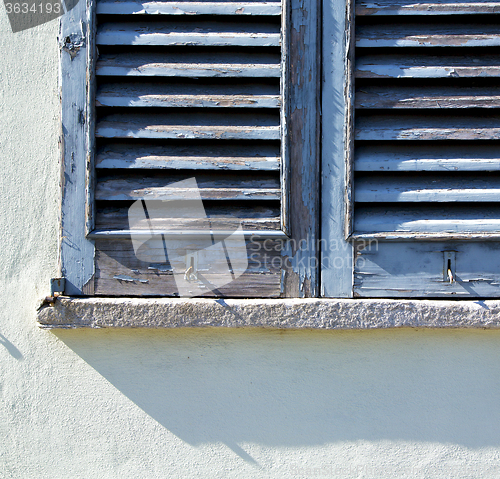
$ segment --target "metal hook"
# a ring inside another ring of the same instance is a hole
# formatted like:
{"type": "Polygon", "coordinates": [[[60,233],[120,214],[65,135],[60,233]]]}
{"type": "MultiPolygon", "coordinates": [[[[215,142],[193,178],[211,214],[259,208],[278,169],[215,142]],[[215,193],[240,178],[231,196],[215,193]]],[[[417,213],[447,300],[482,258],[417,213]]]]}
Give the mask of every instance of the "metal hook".
{"type": "Polygon", "coordinates": [[[456,251],[443,251],[444,258],[443,273],[443,281],[447,281],[451,284],[455,283],[456,279],[455,280],[456,272],[456,251]]]}
{"type": "Polygon", "coordinates": [[[450,283],[450,284],[454,282],[454,278],[453,274],[451,270],[451,260],[448,260],[448,267],[447,272],[450,283]]]}

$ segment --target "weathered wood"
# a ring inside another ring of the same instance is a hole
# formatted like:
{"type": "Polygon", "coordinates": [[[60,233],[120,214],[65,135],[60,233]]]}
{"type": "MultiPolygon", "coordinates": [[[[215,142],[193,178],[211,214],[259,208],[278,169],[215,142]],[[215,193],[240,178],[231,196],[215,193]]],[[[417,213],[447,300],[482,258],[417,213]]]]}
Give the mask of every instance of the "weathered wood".
{"type": "Polygon", "coordinates": [[[321,295],[328,297],[352,297],[352,278],[353,250],[352,245],[345,236],[347,178],[349,174],[346,162],[346,151],[350,150],[350,133],[346,129],[346,113],[349,107],[349,60],[349,50],[353,48],[351,40],[353,25],[352,15],[353,7],[351,2],[323,2],[323,45],[322,56],[323,60],[322,107],[322,149],[321,174],[322,201],[321,205],[322,217],[321,252],[317,254],[321,259],[321,295]]]}
{"type": "Polygon", "coordinates": [[[500,241],[500,233],[496,232],[447,232],[393,232],[371,233],[353,233],[351,236],[351,241],[361,241],[367,243],[374,241],[408,242],[423,241],[483,241],[496,242],[500,241]]]}
{"type": "Polygon", "coordinates": [[[346,50],[344,62],[345,81],[344,92],[344,105],[345,114],[344,124],[345,148],[344,153],[345,173],[344,200],[345,204],[344,227],[344,234],[346,238],[352,234],[353,224],[353,191],[354,171],[353,167],[354,157],[354,135],[355,113],[355,88],[354,84],[355,44],[354,28],[355,22],[354,14],[355,0],[348,0],[346,7],[346,50]]]}
{"type": "Polygon", "coordinates": [[[102,92],[97,99],[97,106],[158,107],[197,107],[210,108],[215,107],[248,108],[279,108],[281,99],[279,95],[260,95],[256,96],[248,95],[161,95],[147,94],[139,97],[131,96],[119,96],[119,94],[110,94],[106,92],[102,92]]]}
{"type": "MultiPolygon", "coordinates": [[[[97,26],[97,19],[95,11],[97,0],[93,0],[93,4],[89,8],[89,14],[90,21],[88,26],[89,30],[89,43],[87,63],[87,111],[86,120],[88,124],[87,131],[86,170],[86,178],[85,182],[87,195],[86,216],[86,222],[85,233],[87,234],[93,230],[95,226],[95,191],[94,187],[96,179],[95,158],[96,145],[95,130],[96,118],[95,99],[97,80],[95,74],[95,69],[98,56],[97,47],[95,41],[97,26]]],[[[84,293],[89,295],[93,294],[93,282],[87,282],[89,287],[85,287],[84,293]]]]}
{"type": "Polygon", "coordinates": [[[498,78],[500,74],[500,57],[480,47],[497,47],[500,42],[498,26],[475,15],[500,13],[500,3],[440,0],[424,3],[407,0],[358,0],[356,10],[358,16],[356,46],[364,48],[395,47],[404,52],[404,47],[412,48],[402,54],[394,54],[395,50],[374,50],[375,54],[364,55],[361,50],[355,66],[356,88],[355,214],[353,238],[357,252],[354,269],[354,297],[454,297],[458,298],[497,296],[500,292],[500,262],[494,259],[489,263],[488,256],[498,257],[500,233],[500,180],[494,172],[500,170],[500,158],[495,140],[500,139],[500,118],[490,110],[500,108],[500,90],[488,83],[460,82],[459,78],[498,78]],[[456,259],[450,281],[444,251],[451,251],[456,259]],[[435,15],[470,15],[457,20],[470,24],[456,23],[453,18],[430,19],[435,15]],[[403,79],[451,79],[446,83],[442,81],[415,83],[403,79]],[[414,15],[408,22],[383,16],[414,15]],[[419,50],[433,53],[420,53],[412,47],[425,47],[419,50]],[[430,140],[421,142],[392,140],[430,140]],[[478,239],[489,241],[474,243],[478,239]],[[371,20],[360,18],[374,16],[371,20]]]}
{"type": "MultiPolygon", "coordinates": [[[[117,272],[111,277],[103,274],[96,277],[95,282],[95,296],[164,296],[178,297],[178,292],[173,275],[163,274],[149,275],[131,274],[127,268],[113,267],[113,262],[104,260],[104,256],[98,253],[98,267],[105,271],[111,270],[117,272]]],[[[216,293],[208,290],[202,297],[252,298],[275,298],[280,297],[280,274],[275,273],[257,274],[245,273],[238,278],[225,286],[218,288],[216,293]]],[[[101,269],[97,269],[97,274],[101,273],[101,269]]]]}
{"type": "Polygon", "coordinates": [[[194,126],[182,125],[167,125],[159,124],[149,125],[145,124],[133,125],[123,122],[114,122],[100,121],[97,126],[96,136],[108,138],[145,138],[171,139],[175,138],[184,139],[239,139],[246,140],[251,139],[274,140],[279,138],[279,126],[236,126],[230,125],[226,126],[192,125],[194,126]]]}
{"type": "Polygon", "coordinates": [[[258,52],[241,54],[222,52],[202,54],[189,52],[181,53],[131,53],[101,54],[96,66],[96,74],[102,76],[143,76],[213,78],[229,77],[227,78],[239,77],[252,78],[269,77],[280,78],[280,59],[279,55],[258,52]]]}
{"type": "Polygon", "coordinates": [[[109,143],[103,146],[98,150],[96,158],[96,168],[101,169],[161,169],[214,170],[246,170],[277,171],[280,167],[279,145],[273,142],[268,145],[261,142],[253,144],[238,142],[238,145],[224,143],[203,142],[199,145],[190,144],[189,146],[176,144],[152,145],[145,143],[109,143]]]}
{"type": "Polygon", "coordinates": [[[320,176],[319,172],[320,154],[319,136],[320,88],[320,5],[318,1],[303,2],[299,0],[290,0],[285,9],[290,19],[290,26],[288,30],[287,47],[289,67],[282,78],[286,83],[287,117],[285,126],[287,134],[284,160],[289,163],[289,171],[282,178],[290,188],[286,206],[287,231],[291,238],[282,254],[282,295],[288,297],[316,297],[319,293],[319,271],[317,259],[317,241],[319,234],[319,190],[320,176]]]}
{"type": "MultiPolygon", "coordinates": [[[[146,250],[156,262],[145,263],[132,247],[131,241],[124,247],[126,234],[132,237],[166,226],[168,241],[177,242],[176,253],[184,247],[186,254],[198,250],[200,257],[209,257],[208,271],[214,278],[227,276],[227,263],[210,257],[212,251],[197,244],[203,235],[186,236],[197,219],[175,218],[139,218],[129,230],[128,206],[137,199],[182,199],[200,197],[205,200],[209,223],[216,236],[240,226],[251,236],[248,240],[249,267],[243,276],[216,291],[216,295],[242,297],[276,297],[291,292],[284,287],[285,252],[279,207],[282,192],[277,172],[282,164],[279,151],[281,136],[280,112],[284,90],[259,80],[215,85],[211,79],[198,89],[192,80],[173,83],[166,78],[280,78],[281,71],[287,71],[286,55],[279,59],[280,38],[286,39],[286,31],[280,32],[281,3],[275,2],[223,2],[119,2],[101,1],[97,12],[102,22],[96,35],[101,55],[95,71],[101,79],[95,103],[87,98],[87,108],[97,105],[96,146],[86,149],[96,153],[96,229],[89,235],[98,245],[92,288],[99,295],[176,295],[177,289],[171,267],[166,259],[163,241],[146,250]],[[184,170],[212,170],[196,176],[200,188],[187,191],[168,185],[193,175],[184,170]],[[191,21],[189,17],[193,12],[198,15],[219,15],[218,21],[208,21],[206,16],[191,21]],[[170,15],[168,21],[152,22],[149,14],[170,15]],[[127,82],[119,76],[135,76],[141,83],[127,82]],[[138,23],[124,16],[143,13],[138,23]],[[144,49],[140,46],[171,46],[161,53],[159,48],[144,49]],[[221,49],[226,46],[259,47],[255,49],[221,49]],[[223,15],[240,15],[239,21],[228,21],[223,15]],[[105,23],[115,14],[120,16],[118,23],[105,23]],[[152,76],[164,77],[163,82],[150,81],[152,76]],[[110,83],[105,83],[105,76],[114,76],[110,83]],[[265,17],[261,20],[248,18],[254,15],[265,17]],[[206,46],[202,51],[191,46],[206,46]],[[125,47],[139,45],[134,51],[125,47]],[[275,244],[278,235],[282,240],[275,244]]],[[[318,280],[310,275],[291,279],[302,295],[310,295],[318,280]]],[[[317,87],[317,59],[315,55],[307,61],[315,70],[299,67],[300,74],[309,75],[309,81],[317,87]]],[[[319,100],[318,88],[299,97],[306,100],[305,108],[312,111],[309,99],[319,100]]],[[[317,134],[306,124],[303,131],[308,155],[313,154],[306,136],[317,134]]],[[[304,165],[296,170],[294,180],[305,185],[301,177],[309,170],[304,165]]],[[[298,115],[297,122],[310,118],[310,114],[298,115]]],[[[311,32],[316,41],[319,29],[314,27],[311,32]]],[[[301,271],[311,271],[311,265],[297,268],[301,271]]],[[[302,58],[302,46],[297,46],[298,58],[302,58]]],[[[82,83],[81,92],[92,90],[82,83]]],[[[310,16],[309,9],[299,15],[310,16]]],[[[282,24],[288,28],[287,15],[282,24]]],[[[83,164],[92,166],[87,157],[83,164]]],[[[84,189],[81,182],[74,187],[84,189]]]]}
{"type": "Polygon", "coordinates": [[[354,166],[356,171],[433,171],[437,172],[468,171],[500,171],[500,150],[495,144],[485,145],[469,144],[451,145],[447,144],[440,147],[434,143],[422,145],[408,144],[404,142],[395,144],[371,144],[357,147],[354,166]]]}
{"type": "Polygon", "coordinates": [[[482,87],[446,86],[436,86],[406,87],[390,84],[382,86],[361,86],[356,89],[356,108],[365,109],[435,109],[458,108],[464,109],[477,108],[500,108],[500,88],[494,86],[482,87]]]}
{"type": "Polygon", "coordinates": [[[281,28],[281,67],[280,87],[281,99],[280,120],[281,130],[280,155],[281,159],[280,164],[281,204],[281,228],[289,237],[291,234],[291,213],[290,208],[291,186],[291,172],[289,132],[289,120],[291,113],[290,90],[290,73],[292,66],[290,52],[290,36],[291,2],[288,0],[283,0],[282,5],[281,28]]]}
{"type": "Polygon", "coordinates": [[[126,0],[122,1],[108,0],[100,0],[97,4],[97,14],[120,15],[140,14],[155,15],[235,15],[244,16],[248,15],[267,16],[274,16],[281,15],[281,2],[264,2],[258,1],[232,2],[228,1],[218,2],[195,2],[149,1],[140,1],[126,0]]]}
{"type": "MultiPolygon", "coordinates": [[[[135,252],[130,238],[124,239],[96,240],[97,247],[102,256],[102,265],[108,260],[104,256],[112,257],[115,261],[120,263],[122,267],[116,265],[113,274],[113,279],[128,281],[122,276],[136,277],[139,283],[141,277],[147,280],[153,277],[173,274],[174,268],[168,260],[168,248],[165,252],[164,240],[161,235],[157,235],[141,245],[139,253],[135,252]],[[116,274],[123,278],[115,278],[116,274]]],[[[279,273],[279,264],[276,260],[280,256],[275,252],[268,252],[267,257],[263,253],[263,243],[259,240],[252,239],[247,242],[247,257],[248,267],[246,271],[251,274],[279,273]]],[[[197,241],[193,237],[191,243],[182,247],[179,253],[180,257],[197,249],[200,266],[200,270],[205,274],[219,274],[227,271],[227,262],[221,262],[217,254],[206,249],[198,249],[193,245],[204,246],[204,240],[197,241]]],[[[281,241],[267,239],[266,244],[268,249],[273,248],[281,241]]],[[[234,251],[229,244],[225,243],[229,256],[234,251]]],[[[169,239],[169,244],[178,245],[178,241],[169,239]]],[[[106,277],[106,272],[96,275],[101,278],[106,277]]]]}
{"type": "Polygon", "coordinates": [[[481,297],[498,297],[500,293],[500,242],[420,242],[414,241],[410,243],[384,242],[375,242],[360,251],[355,264],[354,295],[358,297],[431,297],[466,298],[481,297]],[[456,259],[455,281],[451,283],[444,279],[444,251],[454,251],[456,259]]]}
{"type": "Polygon", "coordinates": [[[451,116],[430,116],[422,114],[408,115],[358,115],[356,123],[355,136],[357,140],[477,140],[490,140],[500,138],[500,116],[451,116]]]}
{"type": "Polygon", "coordinates": [[[218,175],[196,175],[198,190],[187,188],[179,188],[176,183],[192,176],[185,175],[167,176],[157,174],[153,176],[149,172],[140,176],[134,175],[118,175],[102,178],[98,181],[96,189],[96,199],[109,201],[124,200],[152,199],[159,200],[188,200],[197,198],[196,192],[199,191],[202,200],[280,200],[280,187],[278,178],[268,175],[250,176],[226,174],[222,176],[218,175]]]}
{"type": "Polygon", "coordinates": [[[391,206],[385,205],[383,206],[357,206],[355,220],[355,234],[381,233],[385,232],[392,233],[398,232],[413,233],[458,233],[462,234],[473,233],[498,233],[500,229],[500,208],[489,204],[487,208],[483,206],[473,205],[462,206],[448,205],[444,208],[435,206],[423,207],[401,207],[401,205],[391,206]]]}
{"type": "Polygon", "coordinates": [[[409,55],[396,55],[392,54],[359,56],[356,61],[355,77],[358,78],[469,78],[500,78],[500,56],[480,54],[468,55],[463,52],[459,55],[450,56],[413,54],[409,55]]]}
{"type": "Polygon", "coordinates": [[[169,114],[162,114],[130,113],[106,115],[99,120],[96,126],[96,136],[108,138],[124,138],[203,139],[280,140],[280,134],[279,115],[259,113],[255,114],[217,113],[219,112],[194,114],[173,112],[169,114]]]}
{"type": "MultiPolygon", "coordinates": [[[[280,230],[280,214],[279,207],[267,201],[265,206],[252,204],[246,207],[241,206],[237,207],[225,204],[219,206],[206,203],[205,208],[210,227],[214,230],[235,230],[241,223],[243,230],[254,231],[280,230]]],[[[101,230],[116,231],[130,230],[131,224],[135,230],[172,231],[179,231],[194,230],[201,220],[182,217],[183,212],[179,211],[179,216],[175,218],[169,217],[163,218],[158,214],[148,220],[134,215],[134,210],[129,211],[128,206],[109,206],[99,204],[96,213],[96,228],[101,230]]],[[[203,217],[203,221],[208,221],[203,217]]]]}
{"type": "MultiPolygon", "coordinates": [[[[150,241],[145,245],[148,249],[142,251],[141,258],[151,261],[142,261],[137,258],[130,240],[97,240],[96,245],[96,294],[113,296],[132,295],[177,296],[177,288],[172,272],[172,268],[165,259],[164,245],[162,241],[150,241]]],[[[244,274],[232,282],[216,291],[223,296],[240,297],[276,297],[280,295],[280,273],[276,266],[280,263],[272,260],[279,257],[280,246],[276,240],[267,240],[266,247],[269,251],[265,250],[262,242],[253,241],[247,242],[248,268],[244,274]]],[[[220,262],[208,261],[203,264],[211,268],[225,268],[220,262]]],[[[202,271],[213,280],[217,279],[218,269],[202,271]]],[[[184,246],[187,252],[192,245],[188,244],[184,246]]],[[[215,296],[208,289],[206,296],[215,296]]],[[[203,256],[203,249],[199,254],[203,256]]]]}
{"type": "Polygon", "coordinates": [[[359,25],[356,29],[356,47],[487,47],[500,46],[500,33],[497,25],[485,24],[476,25],[462,24],[415,24],[380,23],[373,25],[359,25]]]}
{"type": "Polygon", "coordinates": [[[500,178],[488,176],[471,175],[457,178],[452,176],[427,176],[418,177],[412,176],[393,175],[393,176],[361,177],[356,179],[356,201],[369,203],[378,202],[500,202],[500,178]]]}
{"type": "Polygon", "coordinates": [[[234,46],[265,47],[280,47],[280,31],[279,24],[265,23],[256,24],[252,23],[214,22],[199,21],[190,23],[169,22],[102,23],[98,28],[96,40],[98,45],[125,45],[166,46],[170,45],[181,46],[234,46]]]}
{"type": "Polygon", "coordinates": [[[89,195],[88,185],[90,160],[88,153],[91,149],[92,141],[91,135],[92,129],[89,107],[92,96],[92,74],[90,70],[93,60],[92,52],[93,48],[93,0],[81,1],[72,9],[61,16],[58,40],[60,53],[61,135],[62,172],[61,241],[61,277],[65,277],[65,295],[79,295],[92,293],[94,269],[94,244],[86,238],[86,227],[92,220],[89,216],[89,195]]]}
{"type": "MultiPolygon", "coordinates": [[[[101,106],[133,107],[196,107],[201,109],[187,113],[175,110],[163,115],[151,115],[140,111],[103,116],[97,128],[97,135],[102,135],[102,126],[114,128],[118,119],[118,137],[151,137],[140,130],[155,130],[153,138],[171,138],[178,141],[147,144],[143,142],[101,142],[97,162],[99,172],[123,168],[212,169],[278,171],[281,162],[279,149],[280,125],[278,111],[273,115],[258,111],[239,114],[232,108],[273,108],[277,110],[281,107],[281,93],[277,84],[273,86],[259,81],[218,84],[208,82],[196,84],[183,81],[177,84],[153,84],[149,83],[116,85],[103,84],[97,98],[101,106]],[[228,113],[202,112],[201,108],[222,107],[232,107],[228,113]],[[189,143],[178,140],[182,137],[214,140],[189,143]],[[246,139],[254,142],[232,142],[227,139],[246,139]]],[[[164,228],[169,241],[178,240],[180,248],[197,250],[196,239],[203,236],[195,234],[198,220],[185,218],[178,209],[179,218],[162,218],[155,214],[132,222],[135,230],[129,231],[128,206],[106,208],[104,199],[136,199],[140,197],[167,199],[185,199],[198,193],[164,186],[182,177],[149,172],[142,174],[140,178],[118,174],[99,177],[97,197],[99,201],[97,223],[102,229],[93,233],[97,243],[105,243],[98,238],[108,238],[106,255],[98,252],[96,283],[97,294],[121,294],[125,291],[147,295],[175,295],[178,290],[167,265],[150,265],[145,269],[131,250],[116,252],[116,242],[113,238],[147,233],[152,227],[155,231],[164,228]]],[[[218,208],[209,202],[205,205],[212,230],[216,233],[242,225],[246,233],[257,233],[271,242],[274,236],[282,236],[278,207],[281,193],[278,175],[239,175],[215,173],[210,176],[196,175],[202,200],[221,200],[218,208]],[[250,207],[237,209],[233,200],[244,200],[250,207]],[[263,208],[262,203],[247,200],[264,200],[271,206],[263,208]]],[[[98,74],[181,77],[280,77],[280,57],[261,50],[254,53],[230,53],[213,49],[204,55],[188,52],[115,57],[105,52],[98,67],[98,74]]],[[[220,289],[217,294],[240,297],[277,296],[281,294],[281,247],[269,255],[277,261],[266,267],[266,259],[259,261],[265,250],[253,250],[248,271],[230,285],[220,289]]],[[[219,30],[227,31],[232,38],[234,22],[221,24],[212,36],[221,37],[223,41],[212,41],[210,31],[202,32],[203,41],[194,41],[188,30],[190,44],[214,44],[259,45],[259,38],[267,37],[258,23],[241,24],[243,34],[225,41],[219,30]],[[239,41],[246,35],[248,41],[239,41]]],[[[272,24],[270,45],[279,46],[279,26],[272,24]]],[[[227,268],[226,263],[217,258],[209,268],[227,268]]],[[[191,23],[197,30],[194,36],[199,35],[203,22],[191,23]]],[[[163,245],[158,241],[158,256],[164,255],[163,245]]]]}
{"type": "MultiPolygon", "coordinates": [[[[187,241],[191,244],[192,241],[201,237],[206,238],[208,232],[215,242],[225,239],[235,232],[241,225],[241,229],[237,230],[247,239],[257,238],[259,240],[279,240],[286,241],[289,239],[287,235],[279,229],[268,229],[264,230],[248,229],[244,229],[241,223],[228,225],[232,229],[217,229],[217,224],[216,222],[213,229],[208,228],[200,229],[199,225],[195,225],[194,229],[187,230],[157,229],[146,230],[142,229],[132,229],[116,230],[96,229],[88,235],[88,238],[95,240],[116,240],[131,239],[140,240],[154,236],[159,238],[178,241],[187,241]]],[[[206,221],[203,218],[199,221],[206,221]]]]}
{"type": "Polygon", "coordinates": [[[117,83],[101,85],[97,92],[96,99],[96,106],[135,107],[190,107],[211,108],[215,107],[248,108],[280,108],[281,98],[278,85],[260,84],[256,83],[244,84],[177,84],[143,83],[117,83]]]}
{"type": "Polygon", "coordinates": [[[488,14],[496,14],[500,13],[500,2],[492,1],[448,0],[435,0],[423,2],[417,2],[414,0],[358,0],[356,3],[356,16],[384,16],[407,15],[415,16],[418,15],[465,15],[488,14]]]}

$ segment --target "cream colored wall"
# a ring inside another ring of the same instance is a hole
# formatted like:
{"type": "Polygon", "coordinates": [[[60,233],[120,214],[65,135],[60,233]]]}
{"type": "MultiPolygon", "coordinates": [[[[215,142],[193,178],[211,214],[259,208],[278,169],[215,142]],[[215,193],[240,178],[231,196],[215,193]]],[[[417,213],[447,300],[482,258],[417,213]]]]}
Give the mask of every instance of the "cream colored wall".
{"type": "Polygon", "coordinates": [[[36,302],[48,293],[49,279],[56,275],[58,179],[57,21],[21,33],[11,34],[4,9],[0,9],[0,158],[2,164],[0,206],[0,303],[0,477],[27,478],[273,478],[314,477],[349,478],[499,478],[500,466],[500,331],[445,331],[413,330],[334,332],[287,332],[256,330],[89,330],[48,332],[37,329],[35,317],[36,302]]]}

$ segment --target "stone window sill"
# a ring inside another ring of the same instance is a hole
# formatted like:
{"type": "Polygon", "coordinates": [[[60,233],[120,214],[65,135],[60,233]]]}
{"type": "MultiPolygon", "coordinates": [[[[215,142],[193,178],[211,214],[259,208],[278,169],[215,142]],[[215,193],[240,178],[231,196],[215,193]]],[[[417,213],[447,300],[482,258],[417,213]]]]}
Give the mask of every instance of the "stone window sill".
{"type": "Polygon", "coordinates": [[[40,327],[45,329],[62,328],[139,328],[218,327],[259,327],[285,329],[377,329],[406,327],[419,328],[500,328],[500,301],[494,300],[453,301],[443,300],[336,299],[200,299],[142,298],[83,298],[59,297],[53,306],[45,305],[39,309],[37,317],[40,327]]]}

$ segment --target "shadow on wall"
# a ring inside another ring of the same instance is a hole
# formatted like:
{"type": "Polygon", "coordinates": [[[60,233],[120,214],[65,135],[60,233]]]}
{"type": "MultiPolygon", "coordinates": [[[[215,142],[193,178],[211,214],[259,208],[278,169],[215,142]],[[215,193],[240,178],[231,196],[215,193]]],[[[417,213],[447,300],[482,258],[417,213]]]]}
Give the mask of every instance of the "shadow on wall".
{"type": "Polygon", "coordinates": [[[191,445],[212,442],[222,442],[248,461],[254,461],[237,445],[243,441],[273,446],[311,446],[339,441],[372,440],[428,441],[460,444],[471,448],[500,445],[500,331],[450,331],[408,330],[340,332],[320,331],[230,330],[184,330],[61,330],[53,333],[126,396],[171,432],[191,445]]]}
{"type": "Polygon", "coordinates": [[[0,334],[0,345],[5,347],[5,348],[14,359],[20,360],[20,361],[24,359],[24,358],[21,352],[2,334],[0,334]]]}

